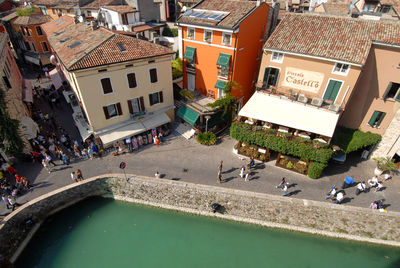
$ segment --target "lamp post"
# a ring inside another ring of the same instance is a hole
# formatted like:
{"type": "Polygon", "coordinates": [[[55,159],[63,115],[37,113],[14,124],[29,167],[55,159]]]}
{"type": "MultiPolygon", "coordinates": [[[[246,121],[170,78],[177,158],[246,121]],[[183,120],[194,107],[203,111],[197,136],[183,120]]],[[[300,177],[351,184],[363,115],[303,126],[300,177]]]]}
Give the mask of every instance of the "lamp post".
{"type": "Polygon", "coordinates": [[[208,120],[212,117],[208,115],[205,116],[206,122],[206,131],[204,132],[207,132],[208,128],[208,120]]]}

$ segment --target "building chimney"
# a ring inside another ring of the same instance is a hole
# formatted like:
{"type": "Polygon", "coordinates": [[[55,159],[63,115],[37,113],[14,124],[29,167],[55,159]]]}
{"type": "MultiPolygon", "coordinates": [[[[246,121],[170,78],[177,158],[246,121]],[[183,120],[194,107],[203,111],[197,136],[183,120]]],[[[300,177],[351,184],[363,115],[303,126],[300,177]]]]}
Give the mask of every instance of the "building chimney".
{"type": "Polygon", "coordinates": [[[98,25],[97,21],[91,21],[91,26],[92,30],[94,30],[98,29],[98,25]]]}

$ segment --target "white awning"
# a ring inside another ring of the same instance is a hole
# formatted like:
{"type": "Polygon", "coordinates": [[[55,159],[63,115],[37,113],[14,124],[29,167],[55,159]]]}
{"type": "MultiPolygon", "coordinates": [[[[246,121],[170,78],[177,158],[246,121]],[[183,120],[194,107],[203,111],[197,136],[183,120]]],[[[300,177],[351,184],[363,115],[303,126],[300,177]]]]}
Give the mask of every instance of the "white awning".
{"type": "Polygon", "coordinates": [[[142,122],[146,129],[147,130],[149,130],[160,126],[171,121],[171,119],[164,113],[162,113],[150,118],[143,121],[142,122]]]}
{"type": "Polygon", "coordinates": [[[340,114],[324,109],[315,107],[301,103],[279,98],[279,97],[259,92],[255,92],[239,113],[239,116],[249,117],[255,119],[280,125],[296,129],[323,135],[328,137],[332,137],[340,114]]]}
{"type": "Polygon", "coordinates": [[[110,145],[115,142],[115,141],[124,139],[128,137],[133,136],[142,132],[146,130],[144,125],[140,122],[137,122],[130,124],[120,128],[114,129],[109,132],[103,133],[105,134],[100,134],[99,136],[102,141],[104,146],[106,147],[110,145]]]}
{"type": "Polygon", "coordinates": [[[59,88],[62,86],[62,79],[59,73],[58,72],[57,68],[55,68],[49,72],[49,77],[50,75],[51,80],[57,90],[59,88]]]}

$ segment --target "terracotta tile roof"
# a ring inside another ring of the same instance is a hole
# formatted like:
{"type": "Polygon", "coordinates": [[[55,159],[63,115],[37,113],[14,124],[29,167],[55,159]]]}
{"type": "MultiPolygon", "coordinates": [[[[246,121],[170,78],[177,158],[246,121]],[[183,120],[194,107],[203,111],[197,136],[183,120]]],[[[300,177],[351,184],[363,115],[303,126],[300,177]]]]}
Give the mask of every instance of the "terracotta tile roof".
{"type": "Polygon", "coordinates": [[[94,30],[90,26],[83,23],[68,25],[61,34],[53,33],[48,39],[52,47],[62,62],[68,70],[76,70],[90,68],[110,64],[151,57],[174,54],[173,51],[165,47],[142,40],[123,35],[115,34],[107,29],[101,28],[94,30]],[[120,43],[125,47],[126,51],[121,51],[118,45],[120,43]]]}
{"type": "Polygon", "coordinates": [[[344,3],[335,3],[329,2],[327,3],[323,3],[324,8],[326,13],[330,14],[341,15],[348,15],[349,13],[349,5],[344,3]]]}
{"type": "Polygon", "coordinates": [[[213,11],[220,11],[229,12],[229,14],[220,21],[209,20],[191,17],[186,17],[183,15],[178,19],[178,23],[198,24],[203,25],[209,25],[217,27],[226,28],[234,28],[239,22],[242,19],[254,9],[258,6],[256,1],[230,0],[223,0],[225,1],[217,0],[204,0],[193,7],[192,9],[197,9],[213,11]]]}
{"type": "Polygon", "coordinates": [[[81,8],[84,9],[98,9],[103,6],[107,6],[111,5],[115,2],[119,2],[120,4],[120,1],[116,0],[95,0],[87,4],[82,6],[81,8]]]}
{"type": "Polygon", "coordinates": [[[54,6],[58,4],[60,0],[32,0],[31,2],[35,5],[54,6]]]}
{"type": "Polygon", "coordinates": [[[74,19],[72,16],[68,15],[64,15],[55,20],[53,20],[43,24],[44,25],[41,25],[42,28],[45,32],[47,36],[49,36],[54,33],[61,30],[69,25],[73,24],[74,23],[74,19]]]}
{"type": "Polygon", "coordinates": [[[148,25],[141,25],[139,26],[133,27],[132,31],[133,30],[135,32],[139,32],[149,30],[153,28],[154,27],[152,27],[148,25]]]}
{"type": "Polygon", "coordinates": [[[282,20],[265,44],[264,48],[290,52],[339,60],[357,64],[364,64],[367,58],[372,42],[376,42],[400,46],[400,23],[388,21],[378,21],[357,19],[348,17],[310,14],[299,14],[289,13],[282,20]]]}
{"type": "Polygon", "coordinates": [[[106,41],[98,47],[89,53],[81,60],[72,67],[72,69],[80,69],[122,62],[145,58],[148,58],[157,56],[170,55],[174,54],[173,50],[157,44],[124,35],[115,34],[115,35],[106,41]],[[121,51],[117,44],[122,44],[127,51],[121,51]]]}
{"type": "Polygon", "coordinates": [[[115,5],[113,6],[103,6],[103,8],[111,10],[117,12],[121,14],[128,13],[133,13],[138,11],[134,8],[128,5],[115,5]]]}
{"type": "Polygon", "coordinates": [[[12,22],[14,23],[12,24],[20,25],[24,25],[26,26],[31,25],[42,24],[52,20],[50,16],[46,15],[31,15],[29,16],[20,16],[12,22]]]}
{"type": "Polygon", "coordinates": [[[18,17],[17,13],[15,12],[13,12],[1,18],[0,19],[2,21],[9,21],[13,19],[18,17]]]}

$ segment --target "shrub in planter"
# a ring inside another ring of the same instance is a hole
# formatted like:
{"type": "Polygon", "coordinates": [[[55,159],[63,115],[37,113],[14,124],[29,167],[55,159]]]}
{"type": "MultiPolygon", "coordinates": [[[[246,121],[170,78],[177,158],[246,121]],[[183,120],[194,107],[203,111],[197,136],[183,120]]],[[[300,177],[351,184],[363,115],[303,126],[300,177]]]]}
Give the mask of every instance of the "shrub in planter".
{"type": "Polygon", "coordinates": [[[288,169],[293,169],[294,166],[292,162],[290,161],[289,161],[286,166],[288,169]]]}
{"type": "Polygon", "coordinates": [[[320,177],[323,170],[323,169],[328,165],[317,162],[312,162],[310,165],[308,172],[308,176],[313,179],[316,179],[320,177]]]}
{"type": "Polygon", "coordinates": [[[197,135],[196,139],[200,144],[207,145],[212,145],[216,143],[216,135],[214,133],[210,132],[205,132],[197,135]]]}

